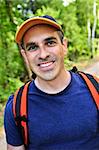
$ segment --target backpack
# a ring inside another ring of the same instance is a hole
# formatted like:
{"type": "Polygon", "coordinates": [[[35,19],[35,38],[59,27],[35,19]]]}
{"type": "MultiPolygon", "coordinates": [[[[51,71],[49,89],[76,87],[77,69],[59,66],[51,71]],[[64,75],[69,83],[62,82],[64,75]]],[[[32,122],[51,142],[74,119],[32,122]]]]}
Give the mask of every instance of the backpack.
{"type": "MultiPolygon", "coordinates": [[[[23,142],[25,146],[26,149],[29,143],[28,125],[28,94],[29,86],[31,82],[32,81],[29,81],[20,88],[18,89],[14,95],[13,106],[13,112],[15,120],[16,125],[18,126],[22,134],[23,140],[23,142]]],[[[85,82],[92,96],[98,110],[99,110],[99,79],[89,74],[79,71],[78,71],[76,67],[73,67],[73,69],[71,71],[79,74],[85,82]]]]}

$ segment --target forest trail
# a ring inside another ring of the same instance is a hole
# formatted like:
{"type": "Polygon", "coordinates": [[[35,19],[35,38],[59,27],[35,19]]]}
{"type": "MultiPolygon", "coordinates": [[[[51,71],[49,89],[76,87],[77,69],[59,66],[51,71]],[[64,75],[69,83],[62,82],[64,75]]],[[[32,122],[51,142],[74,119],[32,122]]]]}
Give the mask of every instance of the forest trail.
{"type": "Polygon", "coordinates": [[[86,69],[85,72],[87,72],[97,76],[99,76],[99,62],[96,63],[86,69]]]}

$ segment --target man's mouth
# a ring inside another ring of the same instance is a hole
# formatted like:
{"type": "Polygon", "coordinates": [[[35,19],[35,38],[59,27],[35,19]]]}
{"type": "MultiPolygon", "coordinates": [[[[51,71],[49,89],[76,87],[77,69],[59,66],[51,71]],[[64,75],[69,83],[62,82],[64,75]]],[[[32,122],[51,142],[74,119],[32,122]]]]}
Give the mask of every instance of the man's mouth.
{"type": "Polygon", "coordinates": [[[52,62],[44,62],[37,65],[42,69],[49,70],[53,68],[53,65],[55,61],[50,61],[52,62]]]}
{"type": "Polygon", "coordinates": [[[41,67],[47,67],[53,64],[53,62],[45,62],[47,63],[42,63],[38,65],[41,67]]]}

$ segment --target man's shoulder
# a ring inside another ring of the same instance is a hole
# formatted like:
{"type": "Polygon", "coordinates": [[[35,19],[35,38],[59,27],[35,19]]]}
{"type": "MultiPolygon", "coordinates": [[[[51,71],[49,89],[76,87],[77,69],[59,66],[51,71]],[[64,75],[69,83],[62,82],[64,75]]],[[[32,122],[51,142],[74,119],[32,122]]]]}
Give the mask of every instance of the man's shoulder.
{"type": "Polygon", "coordinates": [[[17,91],[22,87],[25,85],[25,84],[21,86],[14,91],[13,94],[11,94],[8,98],[8,99],[6,103],[6,107],[9,107],[7,106],[12,105],[14,97],[14,96],[16,92],[17,91]]]}
{"type": "Polygon", "coordinates": [[[7,105],[11,104],[13,100],[14,96],[14,94],[13,94],[9,96],[6,104],[7,105]]]}
{"type": "Polygon", "coordinates": [[[27,83],[31,83],[29,85],[29,91],[33,90],[35,87],[34,82],[30,81],[26,83],[25,83],[14,91],[13,94],[11,94],[8,98],[7,103],[6,101],[6,105],[11,105],[13,102],[14,97],[16,93],[17,92],[21,90],[23,88],[24,88],[27,83]]]}
{"type": "Polygon", "coordinates": [[[74,81],[79,84],[82,83],[84,83],[84,81],[79,74],[80,73],[75,73],[70,71],[71,75],[72,81],[74,81]]]}

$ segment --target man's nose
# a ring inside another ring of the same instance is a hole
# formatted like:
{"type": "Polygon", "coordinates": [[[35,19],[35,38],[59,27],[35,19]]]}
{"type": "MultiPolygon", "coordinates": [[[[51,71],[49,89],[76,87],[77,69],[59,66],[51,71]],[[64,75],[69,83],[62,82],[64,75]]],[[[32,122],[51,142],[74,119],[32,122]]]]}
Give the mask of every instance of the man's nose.
{"type": "Polygon", "coordinates": [[[44,46],[42,46],[41,48],[40,46],[40,51],[39,58],[41,59],[45,59],[49,57],[49,53],[48,52],[44,46]]]}

